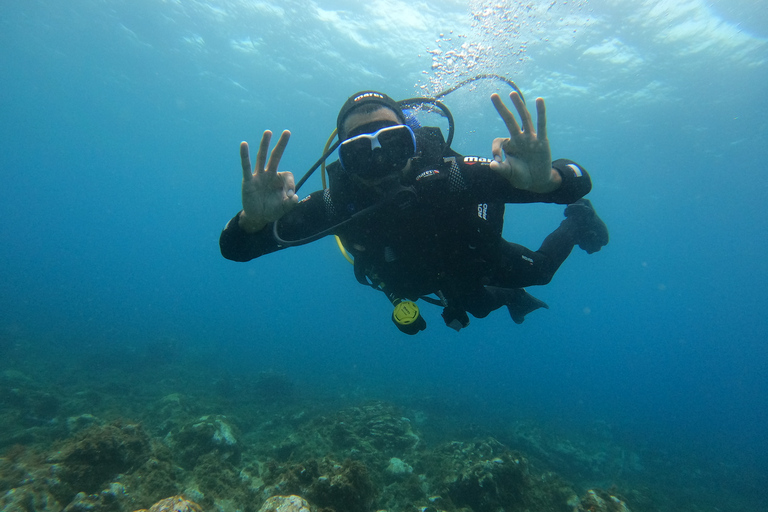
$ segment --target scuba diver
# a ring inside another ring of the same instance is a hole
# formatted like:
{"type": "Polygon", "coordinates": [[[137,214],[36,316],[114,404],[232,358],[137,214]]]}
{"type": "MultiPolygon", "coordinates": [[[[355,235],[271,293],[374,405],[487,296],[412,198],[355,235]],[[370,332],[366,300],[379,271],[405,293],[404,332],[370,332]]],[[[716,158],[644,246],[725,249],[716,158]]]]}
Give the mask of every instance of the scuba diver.
{"type": "Polygon", "coordinates": [[[392,320],[401,332],[414,335],[427,327],[415,301],[419,299],[442,307],[443,322],[457,331],[469,324],[468,314],[480,319],[505,305],[515,323],[522,323],[527,313],[549,306],[525,292],[524,287],[547,284],[577,244],[591,255],[608,243],[608,230],[585,196],[592,188],[587,170],[569,159],[552,160],[546,132],[545,104],[542,98],[536,99],[537,121],[536,130],[519,89],[509,80],[515,90],[509,96],[521,120],[520,125],[497,93],[490,99],[509,131],[509,137],[493,139],[492,159],[462,156],[449,147],[453,137],[453,116],[437,98],[416,98],[399,102],[378,91],[364,91],[351,96],[343,105],[337,117],[338,140],[296,186],[291,172],[278,172],[278,166],[291,134],[284,130],[267,160],[272,133],[265,130],[252,169],[247,142],[240,143],[243,209],[225,226],[219,241],[223,257],[242,262],[294,245],[304,244],[334,233],[344,256],[352,255],[357,281],[382,291],[393,305],[392,320]],[[502,239],[505,204],[535,202],[565,204],[565,221],[534,251],[502,239]],[[299,200],[296,191],[338,146],[338,160],[327,166],[329,186],[299,200]],[[425,106],[449,118],[449,135],[447,141],[439,127],[420,126],[412,111],[425,106]]]}

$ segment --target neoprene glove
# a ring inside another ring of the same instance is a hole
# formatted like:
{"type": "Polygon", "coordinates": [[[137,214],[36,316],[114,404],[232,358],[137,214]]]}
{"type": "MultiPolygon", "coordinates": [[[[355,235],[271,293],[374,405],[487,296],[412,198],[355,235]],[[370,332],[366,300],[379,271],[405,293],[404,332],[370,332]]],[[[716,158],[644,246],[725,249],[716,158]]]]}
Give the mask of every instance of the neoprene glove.
{"type": "Polygon", "coordinates": [[[578,246],[589,254],[593,254],[609,243],[609,234],[606,224],[599,218],[590,201],[583,198],[565,207],[565,216],[574,223],[576,242],[578,246]]]}

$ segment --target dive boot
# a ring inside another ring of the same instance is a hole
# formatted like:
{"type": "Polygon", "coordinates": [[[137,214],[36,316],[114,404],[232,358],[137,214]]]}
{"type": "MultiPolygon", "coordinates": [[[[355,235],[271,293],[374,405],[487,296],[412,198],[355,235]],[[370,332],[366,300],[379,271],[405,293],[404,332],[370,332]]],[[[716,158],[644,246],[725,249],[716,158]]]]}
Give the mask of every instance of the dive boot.
{"type": "Polygon", "coordinates": [[[607,227],[603,221],[598,217],[594,208],[589,200],[582,198],[566,207],[564,214],[571,221],[576,244],[582,249],[591,254],[598,251],[609,242],[609,235],[607,227]]]}

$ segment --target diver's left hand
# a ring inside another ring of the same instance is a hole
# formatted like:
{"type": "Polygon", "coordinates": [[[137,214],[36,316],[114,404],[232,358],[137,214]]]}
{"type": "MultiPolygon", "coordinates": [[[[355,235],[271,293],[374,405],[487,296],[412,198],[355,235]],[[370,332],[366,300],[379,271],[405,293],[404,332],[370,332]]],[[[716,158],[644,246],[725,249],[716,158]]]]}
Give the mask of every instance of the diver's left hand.
{"type": "Polygon", "coordinates": [[[516,188],[537,193],[546,193],[557,189],[561,183],[561,178],[558,172],[552,168],[551,152],[546,132],[546,114],[544,101],[541,97],[536,99],[537,117],[537,130],[534,131],[531,115],[517,92],[511,92],[510,97],[521,119],[522,130],[518,124],[513,113],[507,108],[498,94],[492,94],[491,99],[495,108],[505,123],[510,135],[510,138],[495,138],[492,145],[494,160],[490,165],[491,169],[505,178],[516,188]]]}

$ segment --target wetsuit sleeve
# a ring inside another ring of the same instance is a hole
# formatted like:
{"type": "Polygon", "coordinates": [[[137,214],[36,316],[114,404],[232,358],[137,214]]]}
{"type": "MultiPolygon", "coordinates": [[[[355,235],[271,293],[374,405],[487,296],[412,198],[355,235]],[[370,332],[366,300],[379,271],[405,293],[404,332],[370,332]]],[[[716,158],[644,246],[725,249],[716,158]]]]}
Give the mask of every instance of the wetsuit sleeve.
{"type": "Polygon", "coordinates": [[[570,204],[585,196],[591,191],[592,185],[591,178],[585,169],[575,162],[567,159],[559,159],[553,162],[553,167],[560,175],[562,179],[561,185],[558,189],[547,194],[554,203],[563,204],[570,204]]]}
{"type": "MultiPolygon", "coordinates": [[[[283,248],[273,236],[274,223],[270,223],[261,230],[254,233],[248,233],[241,229],[238,222],[241,211],[229,221],[220,236],[219,244],[222,255],[227,259],[240,262],[248,261],[283,248]]],[[[297,240],[308,237],[328,227],[330,223],[326,215],[325,200],[323,190],[311,194],[304,199],[290,212],[279,221],[280,235],[284,240],[297,240]]]]}
{"type": "Polygon", "coordinates": [[[505,179],[489,168],[491,160],[477,157],[460,157],[460,167],[461,179],[451,181],[458,182],[472,194],[486,201],[510,203],[528,203],[541,202],[546,203],[569,204],[581,198],[591,191],[592,184],[589,175],[585,169],[571,160],[560,159],[553,162],[553,167],[560,175],[562,179],[561,187],[549,193],[536,193],[515,188],[505,179]]]}

